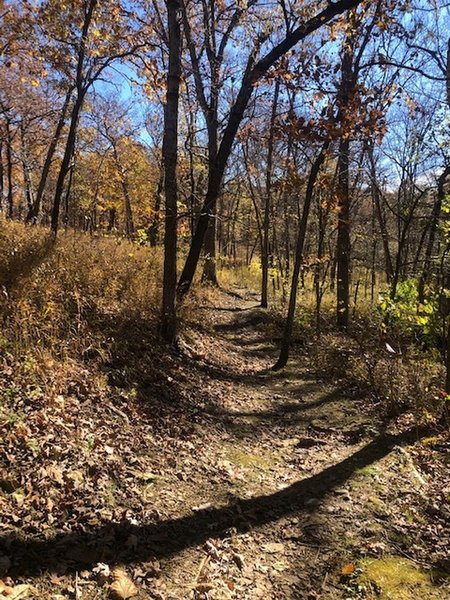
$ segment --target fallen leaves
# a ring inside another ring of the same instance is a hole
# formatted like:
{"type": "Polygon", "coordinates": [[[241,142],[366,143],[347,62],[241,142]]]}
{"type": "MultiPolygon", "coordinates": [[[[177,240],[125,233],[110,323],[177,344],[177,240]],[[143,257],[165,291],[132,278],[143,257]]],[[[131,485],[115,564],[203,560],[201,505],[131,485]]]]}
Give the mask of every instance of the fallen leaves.
{"type": "Polygon", "coordinates": [[[110,586],[110,592],[112,597],[116,600],[126,600],[133,597],[137,595],[138,591],[137,587],[134,585],[133,581],[129,578],[124,570],[119,568],[117,568],[112,571],[112,575],[113,581],[110,586]]]}
{"type": "Polygon", "coordinates": [[[285,549],[285,548],[284,544],[277,542],[268,542],[270,543],[263,544],[262,549],[269,554],[273,554],[284,553],[285,549]]]}
{"type": "Polygon", "coordinates": [[[29,597],[33,590],[32,586],[28,584],[20,584],[13,587],[8,585],[2,581],[0,581],[0,599],[5,598],[9,600],[20,600],[29,597]]]}
{"type": "Polygon", "coordinates": [[[345,565],[344,565],[341,570],[341,574],[345,576],[349,576],[354,572],[356,567],[355,567],[354,563],[349,563],[345,565]]]}

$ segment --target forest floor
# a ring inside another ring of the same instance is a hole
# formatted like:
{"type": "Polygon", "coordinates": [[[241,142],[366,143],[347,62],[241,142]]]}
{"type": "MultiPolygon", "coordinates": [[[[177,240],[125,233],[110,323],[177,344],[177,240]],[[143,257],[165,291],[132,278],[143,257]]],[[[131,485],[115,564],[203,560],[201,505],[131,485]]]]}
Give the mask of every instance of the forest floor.
{"type": "Polygon", "coordinates": [[[368,399],[359,397],[338,382],[320,382],[301,347],[287,368],[277,373],[268,369],[276,360],[278,329],[268,313],[258,308],[256,295],[237,288],[233,293],[214,292],[182,334],[181,355],[163,356],[154,342],[154,331],[144,323],[110,320],[105,315],[96,325],[109,328],[115,351],[106,359],[98,349],[87,350],[83,367],[78,366],[66,394],[57,395],[50,401],[33,385],[25,392],[12,388],[6,365],[1,372],[3,388],[2,425],[2,455],[9,463],[0,475],[0,598],[99,599],[105,598],[176,599],[361,599],[421,600],[450,598],[448,549],[450,517],[448,459],[449,441],[442,435],[421,434],[406,415],[385,427],[368,399]]]}

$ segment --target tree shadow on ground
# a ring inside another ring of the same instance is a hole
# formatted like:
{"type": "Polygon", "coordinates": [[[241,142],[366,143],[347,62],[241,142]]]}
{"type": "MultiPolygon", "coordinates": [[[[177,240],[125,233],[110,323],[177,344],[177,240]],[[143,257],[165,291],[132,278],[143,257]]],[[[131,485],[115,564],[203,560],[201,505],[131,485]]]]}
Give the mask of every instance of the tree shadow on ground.
{"type": "Polygon", "coordinates": [[[237,371],[228,365],[221,365],[207,359],[197,360],[187,355],[171,353],[157,343],[156,324],[135,314],[105,315],[93,311],[87,318],[91,330],[102,337],[113,340],[109,360],[100,364],[114,393],[127,395],[131,392],[154,429],[165,430],[170,435],[191,435],[199,423],[206,427],[225,427],[237,435],[235,419],[248,417],[253,419],[252,428],[253,434],[275,422],[279,426],[291,427],[296,424],[309,422],[308,412],[344,397],[345,390],[333,389],[317,397],[318,386],[317,382],[298,379],[289,380],[291,373],[267,371],[237,371]],[[254,390],[257,395],[259,390],[264,389],[264,394],[273,395],[275,407],[261,412],[255,411],[229,412],[223,407],[220,396],[216,395],[210,385],[211,380],[238,384],[254,390]],[[304,402],[302,395],[313,393],[313,399],[304,402]]]}
{"type": "MultiPolygon", "coordinates": [[[[314,400],[307,402],[282,402],[275,408],[266,410],[252,411],[230,411],[223,409],[218,409],[214,414],[230,417],[249,417],[261,420],[277,420],[282,419],[287,416],[291,417],[314,409],[342,398],[342,390],[338,389],[334,389],[314,400]]],[[[299,421],[303,421],[305,417],[299,417],[299,421]]]]}
{"type": "Polygon", "coordinates": [[[318,505],[332,490],[347,481],[355,471],[383,458],[397,445],[413,442],[429,432],[413,429],[397,435],[382,434],[344,460],[272,494],[246,499],[236,499],[229,505],[191,513],[179,518],[139,525],[123,522],[108,523],[91,530],[70,531],[56,534],[25,539],[9,534],[0,537],[0,547],[13,563],[10,572],[13,577],[31,576],[47,570],[59,572],[72,572],[94,566],[98,562],[106,562],[110,565],[136,563],[144,561],[169,557],[187,548],[201,544],[210,538],[228,535],[231,529],[242,532],[273,522],[299,511],[306,513],[315,512],[318,505]]]}

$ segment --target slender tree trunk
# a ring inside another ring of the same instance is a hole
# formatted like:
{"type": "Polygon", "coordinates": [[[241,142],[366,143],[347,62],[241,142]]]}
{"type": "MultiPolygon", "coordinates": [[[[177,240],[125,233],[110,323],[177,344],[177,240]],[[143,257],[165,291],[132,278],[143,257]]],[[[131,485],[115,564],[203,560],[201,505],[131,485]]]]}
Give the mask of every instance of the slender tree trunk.
{"type": "Polygon", "coordinates": [[[262,241],[262,250],[261,265],[262,269],[261,292],[261,308],[268,308],[268,287],[270,254],[270,242],[269,238],[270,228],[270,218],[272,207],[272,178],[273,162],[274,140],[274,130],[280,85],[280,81],[278,78],[275,83],[271,115],[269,126],[268,148],[266,178],[266,192],[263,216],[262,241]]]}
{"type": "Polygon", "coordinates": [[[337,266],[337,313],[336,318],[338,327],[344,329],[348,328],[349,320],[350,294],[350,255],[351,251],[350,232],[350,203],[351,205],[349,182],[350,152],[350,134],[352,126],[351,120],[352,116],[349,112],[349,104],[354,95],[356,83],[356,76],[354,70],[354,43],[355,30],[350,30],[345,39],[341,65],[341,79],[340,88],[338,93],[339,119],[342,131],[339,145],[337,165],[338,217],[336,254],[337,266]]]}
{"type": "Polygon", "coordinates": [[[161,174],[158,180],[157,187],[155,194],[155,198],[152,221],[149,229],[148,234],[149,242],[151,247],[156,247],[158,240],[159,229],[160,221],[160,215],[162,194],[164,182],[164,174],[161,169],[161,174]]]}
{"type": "Polygon", "coordinates": [[[450,174],[450,164],[444,170],[438,179],[437,193],[433,207],[429,228],[429,235],[426,247],[422,273],[419,282],[418,288],[419,302],[423,303],[424,297],[424,292],[425,284],[429,281],[431,264],[431,259],[435,241],[437,229],[443,201],[445,196],[445,183],[447,178],[450,174]]]}
{"type": "Polygon", "coordinates": [[[12,136],[10,124],[8,120],[6,122],[6,168],[8,189],[7,196],[7,215],[9,219],[13,218],[14,203],[13,190],[13,182],[12,173],[13,169],[12,156],[12,136]]]}
{"type": "Polygon", "coordinates": [[[24,183],[24,196],[25,204],[27,211],[27,215],[29,211],[30,212],[34,203],[33,198],[33,189],[30,171],[28,151],[26,145],[25,128],[22,120],[19,125],[20,131],[21,153],[21,158],[22,168],[24,183]]]}
{"type": "Polygon", "coordinates": [[[205,234],[204,247],[205,259],[202,276],[202,282],[214,286],[218,286],[217,271],[217,255],[216,246],[217,224],[217,199],[211,207],[210,220],[205,234]]]}
{"type": "Polygon", "coordinates": [[[64,188],[65,180],[70,168],[71,163],[75,149],[77,127],[80,114],[83,105],[86,89],[79,90],[72,111],[69,131],[61,164],[56,185],[51,217],[51,228],[55,236],[58,230],[60,209],[64,188]]]}
{"type": "Polygon", "coordinates": [[[168,27],[169,41],[169,64],[167,80],[167,92],[164,116],[164,132],[163,149],[164,171],[165,207],[164,264],[162,310],[161,317],[161,334],[164,340],[172,344],[176,342],[176,299],[177,265],[177,170],[178,115],[181,62],[181,42],[179,16],[180,5],[179,0],[167,0],[168,27]]]}
{"type": "Polygon", "coordinates": [[[37,222],[41,208],[42,201],[48,176],[53,158],[65,123],[68,109],[73,90],[72,86],[67,93],[62,109],[60,117],[57,124],[55,132],[48,148],[37,190],[36,197],[31,210],[28,214],[26,220],[34,224],[37,222]]]}
{"type": "Polygon", "coordinates": [[[21,161],[22,163],[22,169],[25,186],[24,184],[24,195],[25,205],[28,213],[32,208],[33,204],[33,198],[31,178],[25,158],[21,161]]]}
{"type": "Polygon", "coordinates": [[[349,185],[349,155],[350,143],[348,137],[341,140],[339,146],[338,169],[338,225],[337,248],[336,254],[337,258],[337,325],[341,328],[347,328],[349,323],[350,287],[350,254],[351,250],[350,237],[350,208],[349,185]]]}
{"type": "Polygon", "coordinates": [[[279,359],[272,369],[276,370],[281,369],[286,365],[288,360],[296,307],[298,285],[300,272],[303,262],[303,252],[311,203],[313,195],[314,186],[321,167],[325,159],[326,153],[329,146],[329,141],[326,141],[322,147],[311,168],[306,191],[302,213],[300,221],[295,253],[294,263],[290,294],[287,318],[285,324],[279,359]]]}
{"type": "MultiPolygon", "coordinates": [[[[205,259],[202,276],[202,282],[207,283],[214,286],[218,286],[216,263],[216,241],[217,219],[217,208],[218,192],[216,197],[210,204],[208,210],[209,219],[205,234],[204,247],[205,259]]],[[[208,180],[214,176],[214,161],[216,160],[218,144],[218,128],[217,107],[214,103],[211,113],[207,115],[208,131],[208,180]]]]}
{"type": "Polygon", "coordinates": [[[111,232],[115,226],[116,219],[117,213],[116,209],[113,207],[109,209],[108,214],[108,221],[107,232],[111,232]]]}
{"type": "Polygon", "coordinates": [[[74,155],[71,161],[69,169],[69,175],[65,191],[64,202],[63,224],[66,232],[69,226],[70,210],[70,197],[75,167],[74,162],[74,155]]]}
{"type": "Polygon", "coordinates": [[[3,212],[4,188],[4,175],[3,154],[3,141],[4,140],[0,139],[0,212],[3,212]]]}
{"type": "Polygon", "coordinates": [[[399,238],[397,251],[390,293],[391,298],[395,299],[397,287],[402,275],[403,265],[405,253],[405,249],[410,226],[417,206],[421,197],[422,197],[426,190],[416,196],[412,204],[406,219],[403,219],[399,226],[400,235],[399,238]]]}
{"type": "Polygon", "coordinates": [[[393,266],[391,254],[389,246],[389,238],[385,219],[383,215],[380,190],[377,183],[376,172],[376,167],[373,152],[373,145],[369,146],[368,154],[370,162],[371,176],[371,191],[374,204],[375,205],[377,218],[380,230],[383,247],[385,262],[385,270],[388,283],[390,283],[393,275],[393,266]]]}
{"type": "Polygon", "coordinates": [[[320,335],[321,306],[323,291],[322,273],[323,269],[324,246],[326,227],[326,220],[320,196],[317,203],[318,217],[318,229],[317,234],[318,238],[317,243],[317,263],[314,270],[314,282],[316,305],[316,336],[320,335]]]}
{"type": "Polygon", "coordinates": [[[133,238],[135,231],[132,208],[131,199],[129,188],[128,178],[119,156],[115,142],[112,145],[114,160],[118,170],[123,194],[124,202],[125,228],[125,233],[128,238],[133,238]]]}
{"type": "Polygon", "coordinates": [[[446,356],[446,375],[445,386],[445,390],[450,396],[450,319],[448,319],[447,339],[446,356]]]}

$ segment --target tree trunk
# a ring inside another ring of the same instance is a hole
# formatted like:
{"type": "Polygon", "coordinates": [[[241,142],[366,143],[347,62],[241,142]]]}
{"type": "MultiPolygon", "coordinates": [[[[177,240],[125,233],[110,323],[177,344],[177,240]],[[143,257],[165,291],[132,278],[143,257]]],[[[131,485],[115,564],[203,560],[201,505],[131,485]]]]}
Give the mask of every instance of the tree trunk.
{"type": "Polygon", "coordinates": [[[282,368],[286,365],[288,360],[296,307],[298,285],[300,272],[303,262],[303,252],[311,203],[313,195],[314,186],[321,167],[325,159],[326,153],[329,146],[329,141],[326,141],[322,147],[311,168],[307,186],[299,228],[296,246],[294,264],[290,294],[288,312],[286,320],[279,358],[277,362],[273,367],[273,370],[278,370],[282,368]]]}
{"type": "Polygon", "coordinates": [[[270,218],[272,206],[272,179],[273,161],[274,139],[274,130],[280,85],[279,77],[275,83],[275,85],[269,129],[267,162],[266,177],[266,194],[264,206],[262,237],[262,250],[261,265],[262,269],[261,292],[261,308],[268,308],[268,284],[270,256],[270,243],[269,239],[270,225],[270,218]]]}
{"type": "Polygon", "coordinates": [[[176,294],[177,272],[177,168],[178,117],[179,95],[181,64],[181,44],[179,14],[180,5],[179,0],[166,0],[167,10],[169,42],[169,64],[167,80],[167,92],[164,116],[164,130],[163,149],[164,171],[165,206],[164,264],[162,309],[161,318],[161,334],[164,340],[172,344],[176,342],[176,294]]]}
{"type": "Polygon", "coordinates": [[[425,285],[429,280],[431,264],[431,259],[434,246],[437,229],[443,201],[445,196],[445,183],[447,178],[450,174],[450,164],[444,170],[438,179],[437,193],[432,212],[429,228],[429,235],[425,253],[422,273],[418,285],[418,290],[419,302],[423,304],[424,296],[424,291],[425,285]]]}
{"type": "MultiPolygon", "coordinates": [[[[344,41],[341,65],[341,80],[337,100],[339,108],[339,114],[338,118],[341,128],[341,138],[339,144],[337,167],[338,222],[337,229],[337,245],[336,249],[337,271],[337,313],[336,318],[338,327],[344,329],[348,328],[349,320],[350,292],[350,255],[351,251],[350,232],[350,198],[349,177],[350,155],[350,135],[352,128],[352,116],[349,112],[349,105],[354,95],[356,83],[356,75],[354,69],[354,50],[356,29],[351,28],[344,41]]],[[[352,27],[356,27],[354,22],[352,27]]]]}
{"type": "Polygon", "coordinates": [[[339,146],[338,167],[338,224],[337,247],[336,255],[337,259],[337,325],[341,328],[347,328],[349,323],[350,285],[350,253],[351,249],[350,240],[350,208],[349,185],[349,155],[350,143],[348,137],[340,140],[339,146]]]}
{"type": "Polygon", "coordinates": [[[125,231],[126,237],[130,239],[134,236],[135,231],[131,200],[127,175],[120,159],[115,142],[112,145],[114,160],[118,169],[123,195],[124,201],[125,231]]]}
{"type": "Polygon", "coordinates": [[[115,226],[117,212],[115,208],[113,207],[109,209],[108,214],[108,221],[107,232],[111,232],[115,226]]]}
{"type": "Polygon", "coordinates": [[[371,186],[372,198],[376,209],[376,213],[382,239],[385,262],[385,270],[388,283],[390,283],[393,275],[393,266],[391,254],[389,246],[389,238],[385,219],[383,215],[380,190],[377,183],[376,174],[376,167],[373,152],[373,146],[369,144],[368,156],[369,156],[371,172],[371,186]]]}
{"type": "Polygon", "coordinates": [[[202,275],[202,282],[214,286],[218,286],[217,271],[216,232],[217,228],[217,217],[216,213],[217,201],[211,206],[211,217],[206,231],[204,245],[205,260],[202,275]]]}
{"type": "Polygon", "coordinates": [[[55,132],[49,146],[42,170],[41,176],[39,182],[34,203],[31,211],[27,214],[26,221],[35,224],[37,222],[41,208],[42,201],[45,188],[53,157],[57,147],[66,119],[68,109],[73,90],[73,86],[67,93],[57,125],[55,132]]]}
{"type": "Polygon", "coordinates": [[[80,113],[82,108],[86,90],[78,90],[78,94],[73,107],[71,116],[69,132],[66,142],[63,158],[61,163],[57,181],[53,203],[51,218],[51,228],[55,236],[58,230],[60,209],[66,176],[69,171],[75,148],[77,127],[80,113]]]}
{"type": "Polygon", "coordinates": [[[159,229],[160,221],[161,199],[164,181],[164,175],[161,170],[161,174],[158,180],[157,187],[155,195],[154,212],[151,224],[149,228],[148,235],[149,242],[151,247],[156,247],[158,240],[159,229]]]}
{"type": "Polygon", "coordinates": [[[26,145],[25,130],[24,125],[22,120],[19,125],[20,131],[21,153],[21,160],[24,183],[24,195],[25,205],[27,209],[27,214],[31,211],[34,203],[33,198],[33,189],[29,163],[29,158],[27,149],[26,145]]]}
{"type": "Polygon", "coordinates": [[[3,154],[3,141],[4,140],[0,139],[0,212],[4,211],[3,210],[4,188],[4,175],[3,154]]]}
{"type": "Polygon", "coordinates": [[[13,218],[14,201],[13,194],[13,190],[12,171],[13,167],[12,160],[12,135],[9,121],[7,119],[6,124],[6,168],[8,189],[7,198],[7,215],[9,219],[13,218]]]}
{"type": "MultiPolygon", "coordinates": [[[[207,283],[214,286],[218,286],[216,263],[216,247],[217,213],[217,203],[219,190],[214,200],[210,203],[208,211],[209,213],[209,219],[205,234],[204,246],[205,260],[202,276],[202,282],[207,283]]],[[[218,129],[217,106],[214,102],[211,112],[206,115],[208,134],[208,180],[214,176],[214,169],[213,165],[217,155],[218,139],[218,129]]]]}

